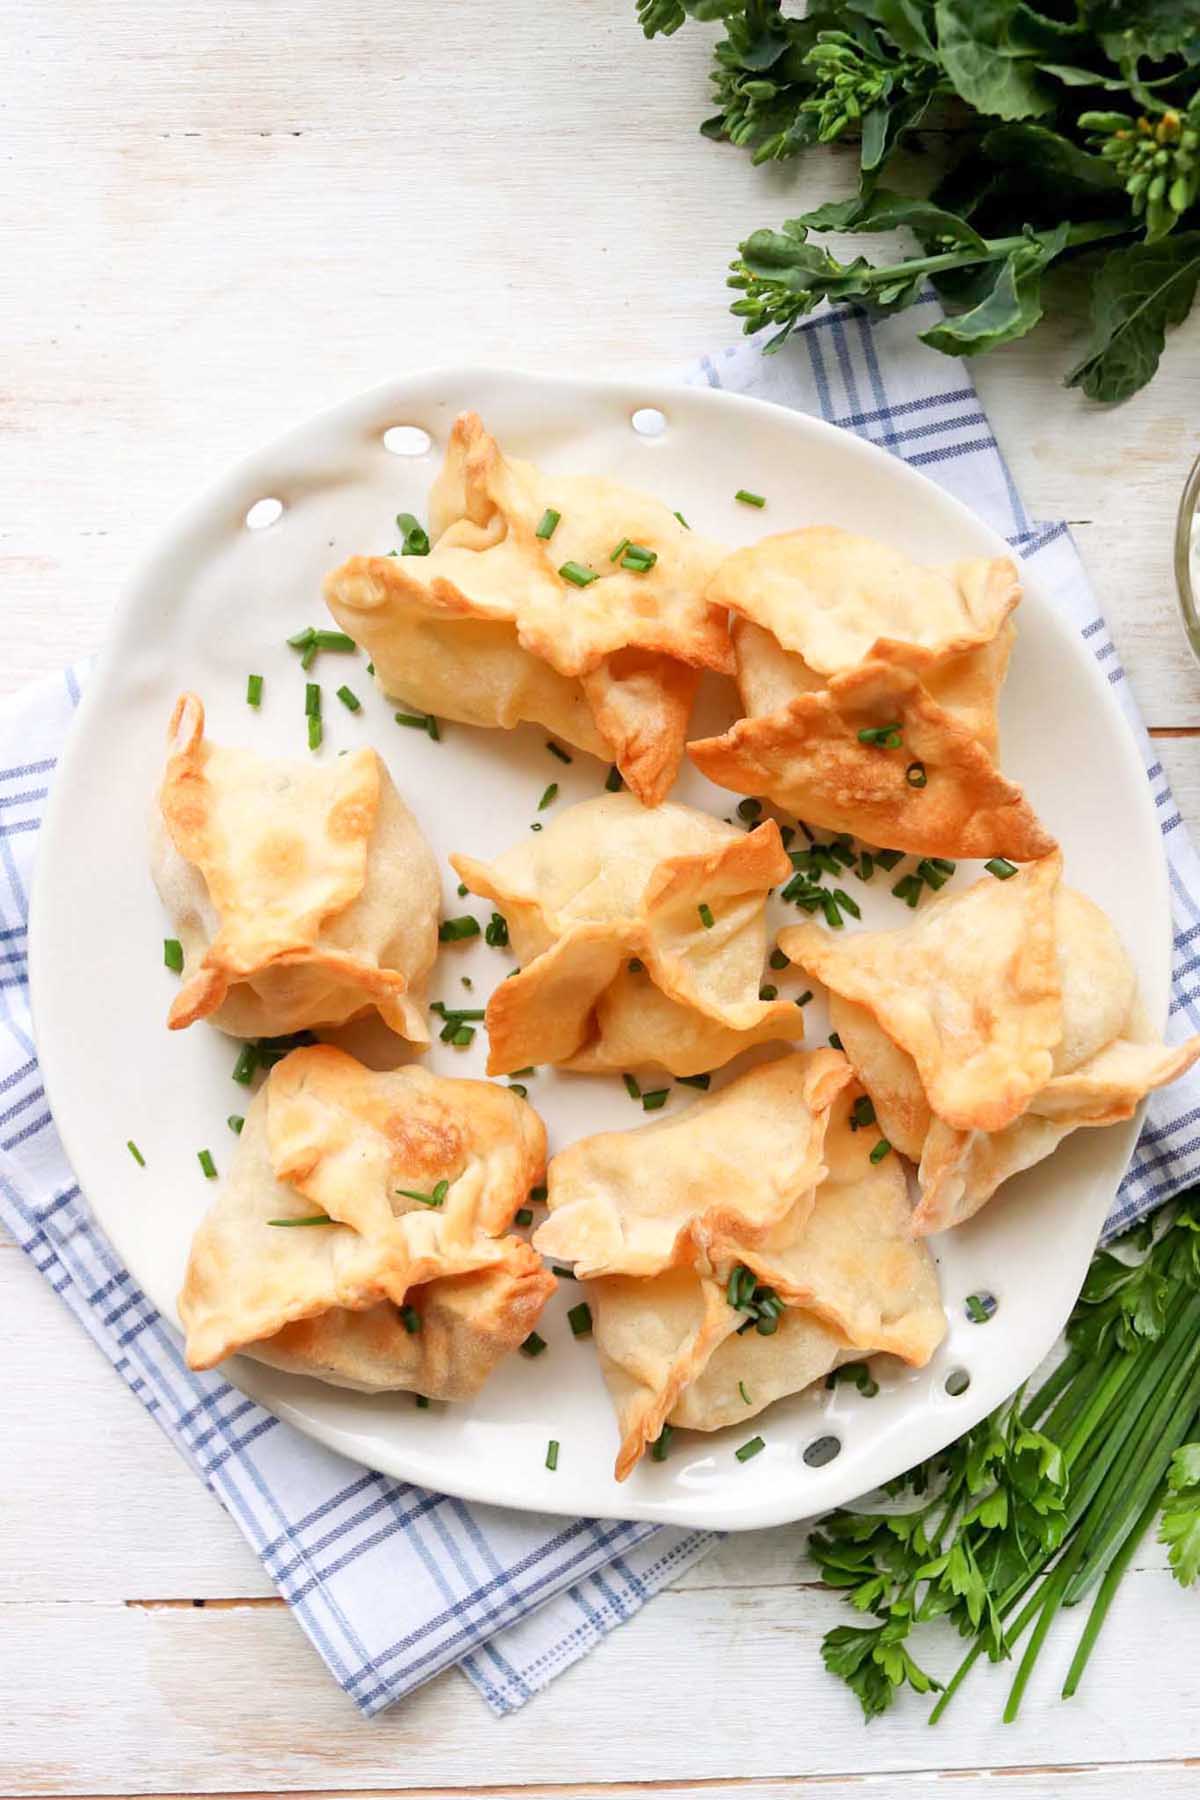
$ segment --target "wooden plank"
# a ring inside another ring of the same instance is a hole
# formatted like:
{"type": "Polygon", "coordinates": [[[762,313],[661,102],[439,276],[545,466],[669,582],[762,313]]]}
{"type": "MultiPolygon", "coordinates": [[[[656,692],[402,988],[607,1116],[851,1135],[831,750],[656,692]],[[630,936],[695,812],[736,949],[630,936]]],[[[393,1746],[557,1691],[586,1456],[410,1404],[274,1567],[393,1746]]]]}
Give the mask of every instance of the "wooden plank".
{"type": "MultiPolygon", "coordinates": [[[[160,1610],[74,1603],[0,1607],[0,1684],[20,1701],[0,1715],[0,1764],[9,1794],[205,1792],[432,1788],[701,1782],[719,1775],[766,1779],[916,1773],[933,1768],[1060,1770],[1076,1763],[1186,1762],[1200,1740],[1200,1691],[1193,1679],[1195,1599],[1159,1573],[1132,1575],[1116,1597],[1105,1646],[1075,1701],[1055,1700],[1075,1633],[1055,1634],[1015,1727],[998,1722],[1011,1670],[983,1667],[934,1734],[928,1730],[924,1703],[905,1701],[882,1724],[867,1729],[852,1696],[819,1667],[818,1638],[840,1609],[830,1595],[781,1591],[668,1593],[500,1727],[455,1672],[438,1679],[369,1726],[363,1724],[284,1614],[271,1608],[160,1610]]],[[[946,1673],[955,1655],[943,1638],[927,1659],[946,1673]]]]}

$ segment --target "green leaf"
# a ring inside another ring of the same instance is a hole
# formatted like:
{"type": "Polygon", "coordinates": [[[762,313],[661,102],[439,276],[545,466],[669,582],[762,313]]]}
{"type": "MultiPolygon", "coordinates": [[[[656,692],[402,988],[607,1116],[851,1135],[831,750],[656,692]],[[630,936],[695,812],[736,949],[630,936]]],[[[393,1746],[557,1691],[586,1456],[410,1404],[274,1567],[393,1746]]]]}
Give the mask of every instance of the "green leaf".
{"type": "Polygon", "coordinates": [[[1096,32],[1110,58],[1123,63],[1143,57],[1158,61],[1174,53],[1186,53],[1200,30],[1200,0],[1099,0],[1092,8],[1091,29],[1096,32]]]}
{"type": "Polygon", "coordinates": [[[1020,165],[1023,180],[1033,168],[1041,181],[1052,180],[1058,185],[1067,183],[1080,188],[1106,192],[1122,190],[1122,181],[1109,159],[1082,150],[1061,134],[1047,127],[1027,122],[1014,122],[990,130],[982,140],[982,151],[994,163],[1020,165]]]}
{"type": "Polygon", "coordinates": [[[1184,1586],[1190,1586],[1200,1574],[1200,1443],[1191,1443],[1178,1448],[1173,1454],[1169,1478],[1169,1491],[1160,1519],[1159,1541],[1169,1547],[1169,1560],[1176,1579],[1184,1586]]]}
{"type": "Polygon", "coordinates": [[[945,70],[960,97],[980,112],[1007,120],[1031,118],[1053,111],[1055,103],[1054,91],[1040,78],[1034,58],[1016,55],[1005,46],[1016,7],[1013,0],[937,0],[936,13],[939,49],[945,70]]]}
{"type": "Polygon", "coordinates": [[[925,242],[936,239],[984,253],[987,247],[985,241],[965,220],[927,200],[909,198],[882,188],[840,202],[831,202],[790,222],[805,229],[851,232],[884,232],[904,227],[912,230],[925,242]]]}
{"type": "Polygon", "coordinates": [[[852,0],[854,11],[880,25],[900,51],[934,61],[938,54],[929,32],[929,25],[932,21],[932,6],[917,0],[852,0]]]}
{"type": "Polygon", "coordinates": [[[1152,379],[1164,348],[1167,327],[1180,324],[1191,310],[1200,276],[1200,232],[1176,233],[1154,244],[1137,244],[1110,252],[1092,287],[1093,336],[1086,353],[1065,379],[1068,386],[1080,386],[1090,398],[1112,403],[1126,398],[1152,379]]]}
{"type": "Polygon", "coordinates": [[[949,355],[973,355],[1021,337],[1033,328],[1042,317],[1040,290],[1043,271],[1065,245],[1069,229],[1065,223],[1054,232],[1033,237],[997,265],[996,277],[986,297],[969,311],[939,324],[921,335],[923,342],[949,355]]]}

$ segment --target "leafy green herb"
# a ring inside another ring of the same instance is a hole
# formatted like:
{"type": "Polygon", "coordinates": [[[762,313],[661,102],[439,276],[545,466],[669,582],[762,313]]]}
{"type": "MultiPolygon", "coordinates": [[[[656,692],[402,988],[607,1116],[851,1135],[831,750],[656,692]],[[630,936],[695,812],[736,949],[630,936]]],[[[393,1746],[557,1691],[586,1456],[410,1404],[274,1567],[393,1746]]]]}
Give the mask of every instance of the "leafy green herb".
{"type": "Polygon", "coordinates": [[[743,1463],[758,1455],[765,1447],[765,1442],[762,1436],[756,1436],[738,1448],[735,1452],[735,1456],[738,1461],[743,1463]]]}
{"type": "Polygon", "coordinates": [[[870,1152],[869,1160],[872,1165],[877,1165],[883,1161],[893,1149],[889,1141],[881,1137],[870,1152]]]}
{"type": "Polygon", "coordinates": [[[463,941],[480,935],[480,926],[478,920],[469,914],[454,918],[443,920],[439,926],[438,936],[441,942],[450,942],[463,941]]]}
{"type": "Polygon", "coordinates": [[[738,489],[735,495],[735,500],[758,509],[764,508],[766,504],[765,497],[743,489],[738,489]]]}
{"type": "Polygon", "coordinates": [[[535,532],[536,537],[544,541],[551,538],[561,519],[561,514],[553,508],[546,508],[542,515],[535,532]]]}
{"type": "Polygon", "coordinates": [[[592,1317],[589,1305],[585,1302],[581,1302],[569,1310],[567,1315],[571,1330],[575,1338],[590,1335],[592,1330],[592,1317]]]}
{"type": "Polygon", "coordinates": [[[361,702],[352,690],[347,685],[342,685],[336,691],[336,695],[351,712],[356,713],[361,710],[361,702]]]}
{"type": "Polygon", "coordinates": [[[536,1331],[530,1333],[520,1346],[521,1352],[531,1358],[535,1358],[547,1349],[546,1341],[536,1331]]]}
{"type": "Polygon", "coordinates": [[[209,1179],[215,1179],[217,1175],[215,1163],[210,1151],[205,1149],[197,1153],[198,1160],[205,1177],[209,1179]]]}
{"type": "Polygon", "coordinates": [[[136,1143],[132,1140],[127,1140],[127,1148],[138,1166],[143,1168],[146,1166],[145,1159],[136,1143]]]}
{"type": "Polygon", "coordinates": [[[1004,858],[997,857],[989,860],[984,865],[986,870],[999,880],[1007,880],[1017,873],[1017,866],[1004,858]]]}
{"type": "Polygon", "coordinates": [[[259,1055],[256,1045],[250,1041],[243,1045],[235,1062],[232,1072],[232,1079],[242,1085],[249,1085],[259,1066],[259,1055]]]}
{"type": "Polygon", "coordinates": [[[871,745],[886,749],[895,749],[902,746],[902,727],[898,724],[880,727],[860,728],[857,733],[858,741],[866,745],[871,745]]]}
{"type": "Polygon", "coordinates": [[[557,1470],[560,1445],[559,1440],[550,1440],[548,1444],[545,1462],[545,1467],[552,1472],[557,1470]]]}
{"type": "Polygon", "coordinates": [[[430,552],[430,541],[427,533],[413,514],[401,511],[396,517],[396,525],[402,536],[401,556],[427,556],[430,552]]]}
{"type": "Polygon", "coordinates": [[[263,693],[264,677],[260,674],[250,674],[247,678],[246,700],[248,705],[254,708],[260,707],[263,693]]]}
{"type": "Polygon", "coordinates": [[[627,1072],[622,1075],[623,1083],[630,1098],[634,1100],[641,1100],[641,1090],[636,1078],[633,1074],[627,1072]]]}
{"type": "Polygon", "coordinates": [[[559,568],[558,573],[563,580],[578,588],[585,588],[599,579],[599,575],[594,571],[573,560],[569,560],[559,568]]]}
{"type": "Polygon", "coordinates": [[[179,940],[173,939],[163,939],[163,959],[165,967],[176,973],[181,973],[184,965],[184,956],[182,946],[179,940]]]}
{"type": "Polygon", "coordinates": [[[497,912],[493,912],[484,933],[485,942],[492,947],[507,947],[509,943],[509,929],[505,917],[497,912]]]}
{"type": "Polygon", "coordinates": [[[700,920],[705,929],[711,929],[714,924],[714,916],[711,909],[707,903],[700,903],[697,909],[700,920]]]}
{"type": "Polygon", "coordinates": [[[1169,1547],[1169,1560],[1177,1580],[1184,1586],[1191,1585],[1200,1573],[1200,1443],[1189,1443],[1175,1450],[1172,1457],[1158,1539],[1169,1547]]]}
{"type": "Polygon", "coordinates": [[[241,1135],[245,1123],[244,1116],[240,1115],[229,1115],[227,1118],[227,1124],[230,1130],[236,1135],[241,1135]]]}
{"type": "Polygon", "coordinates": [[[746,1315],[744,1322],[738,1329],[740,1334],[754,1328],[759,1335],[770,1336],[776,1332],[785,1305],[772,1287],[758,1283],[755,1273],[744,1264],[737,1264],[731,1272],[726,1287],[726,1299],[731,1308],[746,1315]]]}
{"type": "Polygon", "coordinates": [[[664,1107],[669,1097],[669,1089],[664,1088],[641,1093],[641,1099],[643,1110],[648,1112],[660,1110],[664,1107]]]}

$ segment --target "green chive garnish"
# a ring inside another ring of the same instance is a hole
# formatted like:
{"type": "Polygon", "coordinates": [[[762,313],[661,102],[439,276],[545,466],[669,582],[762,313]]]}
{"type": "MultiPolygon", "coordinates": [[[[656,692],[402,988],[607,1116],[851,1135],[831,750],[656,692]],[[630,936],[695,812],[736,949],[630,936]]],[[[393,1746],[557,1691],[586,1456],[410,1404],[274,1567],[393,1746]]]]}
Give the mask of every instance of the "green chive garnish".
{"type": "Polygon", "coordinates": [[[244,1127],[244,1116],[238,1115],[229,1115],[227,1118],[227,1124],[230,1130],[236,1135],[240,1135],[244,1127]]]}
{"type": "Polygon", "coordinates": [[[475,1027],[465,1024],[459,1024],[448,1041],[455,1047],[461,1048],[468,1047],[472,1042],[476,1034],[475,1027]]]}
{"type": "Polygon", "coordinates": [[[914,761],[907,766],[905,773],[905,778],[908,785],[917,789],[924,788],[927,784],[927,775],[924,762],[914,761]]]}
{"type": "Polygon", "coordinates": [[[832,929],[842,929],[844,924],[839,908],[838,901],[834,893],[821,890],[819,897],[819,901],[827,923],[832,929]]]}
{"type": "Polygon", "coordinates": [[[412,1304],[405,1304],[399,1308],[399,1314],[402,1322],[407,1332],[413,1335],[418,1334],[421,1330],[422,1325],[421,1316],[412,1304]]]}
{"type": "Polygon", "coordinates": [[[417,1393],[414,1397],[415,1406],[419,1409],[428,1409],[431,1403],[428,1397],[417,1393]]]}
{"type": "Polygon", "coordinates": [[[306,671],[310,668],[315,659],[319,649],[315,633],[314,631],[301,656],[301,668],[306,671]]]}
{"type": "Polygon", "coordinates": [[[891,872],[903,859],[905,853],[897,850],[880,850],[875,853],[875,861],[886,871],[891,872]]]}
{"type": "Polygon", "coordinates": [[[641,1090],[635,1077],[630,1073],[623,1073],[622,1079],[630,1098],[638,1101],[641,1097],[641,1090]]]}
{"type": "Polygon", "coordinates": [[[538,803],[537,811],[544,811],[552,804],[558,795],[559,789],[557,782],[552,782],[545,789],[538,803]]]}
{"type": "Polygon", "coordinates": [[[986,870],[999,880],[1007,880],[1017,873],[1017,866],[1006,858],[998,857],[986,862],[984,866],[986,870]]]}
{"type": "Polygon", "coordinates": [[[440,923],[438,935],[441,942],[453,942],[466,940],[480,935],[480,926],[478,920],[470,915],[463,915],[458,917],[444,920],[440,923]]]}
{"type": "Polygon", "coordinates": [[[735,499],[740,502],[760,509],[766,506],[765,497],[740,488],[735,495],[735,499]]]}
{"type": "Polygon", "coordinates": [[[163,939],[163,960],[166,967],[173,972],[178,973],[182,972],[184,961],[183,949],[179,940],[171,939],[163,939]]]}
{"type": "Polygon", "coordinates": [[[246,696],[247,704],[255,708],[260,707],[263,690],[263,676],[259,674],[249,674],[247,680],[247,689],[246,696]]]}
{"type": "Polygon", "coordinates": [[[305,713],[310,718],[321,718],[321,689],[319,684],[313,683],[306,684],[305,713]]]}
{"type": "Polygon", "coordinates": [[[344,684],[336,690],[337,696],[352,714],[361,710],[361,702],[352,690],[344,684]]]}
{"type": "Polygon", "coordinates": [[[965,1301],[965,1309],[971,1322],[979,1324],[988,1322],[996,1308],[995,1296],[972,1293],[965,1301]]]}
{"type": "Polygon", "coordinates": [[[857,732],[858,742],[886,749],[900,748],[902,740],[902,730],[899,722],[880,727],[868,728],[860,728],[857,732]]]}
{"type": "Polygon", "coordinates": [[[216,1178],[217,1172],[213,1158],[210,1151],[206,1149],[198,1153],[198,1160],[205,1177],[211,1179],[216,1178]]]}
{"type": "Polygon", "coordinates": [[[256,1045],[248,1042],[242,1046],[232,1071],[232,1079],[242,1085],[249,1085],[259,1064],[259,1055],[256,1045]]]}
{"type": "Polygon", "coordinates": [[[892,1149],[892,1145],[885,1138],[881,1138],[876,1144],[870,1153],[869,1160],[871,1164],[877,1165],[883,1161],[892,1149]]]}
{"type": "Polygon", "coordinates": [[[528,1099],[528,1089],[524,1084],[517,1082],[508,1082],[508,1091],[513,1092],[523,1099],[528,1099]]]}
{"type": "Polygon", "coordinates": [[[680,511],[676,510],[673,514],[684,528],[690,530],[690,526],[680,511]]]}
{"type": "Polygon", "coordinates": [[[661,1462],[666,1460],[670,1442],[674,1432],[674,1427],[665,1423],[658,1437],[652,1442],[650,1452],[653,1460],[661,1462]]]}
{"type": "Polygon", "coordinates": [[[394,1190],[398,1196],[410,1198],[432,1208],[441,1207],[449,1190],[449,1181],[444,1179],[439,1181],[429,1193],[419,1190],[411,1190],[400,1188],[394,1190]]]}
{"type": "Polygon", "coordinates": [[[872,1101],[868,1095],[862,1095],[854,1101],[849,1117],[850,1128],[852,1132],[860,1128],[872,1125],[876,1122],[876,1112],[872,1101]]]}
{"type": "Polygon", "coordinates": [[[664,1088],[643,1093],[641,1097],[643,1109],[648,1112],[659,1110],[663,1108],[669,1097],[669,1089],[664,1088]]]}
{"type": "Polygon", "coordinates": [[[778,988],[773,984],[762,984],[759,990],[759,999],[763,1002],[769,1002],[778,999],[778,988]]]}
{"type": "Polygon", "coordinates": [[[547,507],[544,512],[535,530],[535,536],[544,541],[551,538],[561,519],[560,511],[547,507]]]}
{"type": "Polygon", "coordinates": [[[545,1340],[535,1331],[529,1334],[520,1346],[521,1352],[531,1358],[540,1355],[547,1347],[545,1340]]]}
{"type": "Polygon", "coordinates": [[[849,913],[854,919],[861,919],[861,910],[858,904],[850,895],[840,888],[834,888],[833,897],[840,909],[849,913]]]}
{"type": "Polygon", "coordinates": [[[627,536],[621,540],[610,554],[608,560],[611,562],[617,562],[622,556],[630,544],[631,541],[627,536]]]}
{"type": "Polygon", "coordinates": [[[655,565],[658,559],[658,553],[645,546],[629,543],[621,559],[621,568],[642,574],[648,573],[655,565]]]}
{"type": "Polygon", "coordinates": [[[592,1317],[589,1305],[585,1301],[580,1303],[568,1310],[568,1319],[572,1333],[576,1337],[580,1337],[590,1335],[592,1330],[592,1317]]]}
{"type": "Polygon", "coordinates": [[[524,1207],[517,1210],[514,1216],[514,1222],[520,1226],[527,1226],[531,1224],[533,1219],[533,1213],[531,1208],[524,1207]]]}
{"type": "Polygon", "coordinates": [[[579,588],[585,588],[599,579],[598,573],[570,559],[559,568],[558,573],[562,579],[579,588]]]}
{"type": "Polygon", "coordinates": [[[545,1462],[545,1467],[552,1472],[557,1470],[560,1445],[558,1440],[549,1440],[545,1462]]]}
{"type": "Polygon", "coordinates": [[[610,769],[606,778],[605,789],[609,792],[619,792],[623,786],[623,781],[619,770],[615,764],[610,769]]]}
{"type": "Polygon", "coordinates": [[[536,1203],[545,1203],[548,1197],[548,1187],[544,1184],[531,1188],[529,1196],[530,1200],[536,1203]]]}
{"type": "Polygon", "coordinates": [[[139,1148],[133,1140],[127,1140],[127,1147],[131,1155],[140,1168],[146,1166],[145,1160],[139,1148]]]}
{"type": "Polygon", "coordinates": [[[765,1447],[764,1439],[760,1436],[756,1436],[735,1451],[735,1456],[738,1461],[743,1463],[751,1459],[761,1452],[765,1447]]]}
{"type": "Polygon", "coordinates": [[[311,751],[315,751],[320,747],[323,740],[323,729],[321,717],[310,715],[308,719],[308,745],[311,751]]]}
{"type": "Polygon", "coordinates": [[[751,1405],[751,1399],[743,1381],[738,1381],[738,1390],[743,1403],[747,1405],[751,1405]]]}
{"type": "Polygon", "coordinates": [[[700,903],[697,910],[700,920],[705,929],[711,929],[714,924],[714,916],[711,910],[707,903],[700,903]]]}
{"type": "Polygon", "coordinates": [[[573,1270],[559,1265],[551,1265],[551,1272],[557,1277],[563,1279],[578,1280],[573,1270]]]}
{"type": "Polygon", "coordinates": [[[349,653],[355,651],[357,647],[353,638],[344,633],[325,629],[316,629],[313,635],[313,642],[317,649],[349,653]]]}
{"type": "Polygon", "coordinates": [[[835,1031],[830,1033],[828,1040],[830,1046],[836,1050],[844,1053],[844,1046],[839,1034],[835,1031]]]}
{"type": "Polygon", "coordinates": [[[776,971],[781,971],[789,967],[789,959],[783,951],[777,948],[769,956],[769,966],[776,971]]]}
{"type": "Polygon", "coordinates": [[[802,1007],[809,1003],[814,998],[812,990],[805,990],[801,995],[797,996],[795,1003],[798,1007],[802,1007]]]}
{"type": "Polygon", "coordinates": [[[268,1226],[283,1228],[321,1226],[336,1223],[327,1214],[314,1215],[273,1219],[267,1221],[268,1226]]]}
{"type": "Polygon", "coordinates": [[[307,627],[286,639],[287,646],[306,651],[315,641],[316,633],[313,627],[307,627]]]}
{"type": "Polygon", "coordinates": [[[860,856],[857,871],[858,879],[868,883],[873,877],[875,865],[875,860],[870,852],[863,851],[860,856]]]}
{"type": "Polygon", "coordinates": [[[919,900],[922,883],[914,874],[907,874],[897,883],[893,887],[891,891],[894,896],[904,900],[910,908],[915,908],[919,900]]]}
{"type": "Polygon", "coordinates": [[[573,762],[573,758],[554,741],[548,739],[545,748],[557,759],[564,764],[569,765],[573,762]]]}
{"type": "Polygon", "coordinates": [[[464,897],[468,894],[469,890],[466,884],[460,882],[457,887],[457,893],[459,897],[464,897]]]}
{"type": "Polygon", "coordinates": [[[490,947],[507,947],[509,943],[509,931],[506,919],[497,912],[493,912],[484,933],[485,941],[490,947]]]}
{"type": "Polygon", "coordinates": [[[396,712],[393,716],[396,723],[407,727],[425,731],[432,741],[441,741],[438,720],[432,714],[419,714],[396,712]]]}
{"type": "Polygon", "coordinates": [[[407,512],[402,512],[396,516],[396,525],[402,535],[401,555],[427,556],[430,551],[430,541],[427,533],[415,516],[407,512]]]}
{"type": "Polygon", "coordinates": [[[677,1085],[685,1085],[704,1091],[709,1089],[711,1081],[711,1073],[704,1073],[683,1077],[677,1077],[677,1085]]]}

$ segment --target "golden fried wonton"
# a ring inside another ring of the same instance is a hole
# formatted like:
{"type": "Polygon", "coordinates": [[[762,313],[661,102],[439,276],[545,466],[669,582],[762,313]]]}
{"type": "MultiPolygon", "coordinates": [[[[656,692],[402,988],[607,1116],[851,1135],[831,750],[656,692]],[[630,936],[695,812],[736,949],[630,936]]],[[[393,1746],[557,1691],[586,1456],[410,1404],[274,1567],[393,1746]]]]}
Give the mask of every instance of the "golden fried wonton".
{"type": "Polygon", "coordinates": [[[417,1066],[376,1074],[330,1046],[296,1050],[274,1067],[246,1115],[230,1169],[192,1244],[180,1305],[189,1367],[209,1368],[237,1351],[283,1368],[366,1390],[409,1389],[441,1399],[464,1399],[476,1392],[499,1359],[527,1338],[555,1282],[526,1242],[502,1234],[545,1169],[545,1132],[537,1114],[517,1095],[493,1084],[435,1076],[417,1066]]]}
{"type": "Polygon", "coordinates": [[[204,739],[204,710],[197,697],[184,695],[172,714],[169,753],[154,823],[151,872],[184,950],[183,977],[167,1021],[174,1030],[204,1018],[237,1037],[277,1036],[316,1026],[337,1026],[375,1007],[391,1029],[418,1045],[429,1042],[423,1002],[424,981],[436,957],[440,883],[432,854],[376,752],[365,747],[325,764],[302,764],[215,745],[204,739]]]}
{"type": "Polygon", "coordinates": [[[907,926],[893,931],[849,933],[843,941],[810,924],[783,930],[779,947],[831,990],[831,1021],[874,1104],[881,1131],[896,1148],[919,1163],[920,1201],[912,1222],[920,1234],[950,1228],[973,1216],[1007,1178],[1045,1158],[1073,1129],[1128,1119],[1148,1092],[1175,1079],[1200,1058],[1200,1036],[1170,1047],[1153,1040],[1141,1016],[1132,967],[1108,919],[1089,899],[1061,885],[1061,857],[1055,855],[1027,865],[1006,881],[987,875],[966,891],[938,896],[907,926]]]}
{"type": "Polygon", "coordinates": [[[912,1235],[905,1177],[898,1159],[869,1160],[877,1133],[854,1130],[850,1072],[843,1056],[825,1049],[762,1065],[668,1121],[582,1141],[552,1160],[548,1174],[550,1215],[535,1237],[536,1246],[586,1276],[598,1351],[620,1425],[617,1477],[623,1480],[666,1423],[709,1431],[745,1419],[852,1358],[886,1350],[919,1367],[930,1358],[945,1330],[932,1260],[912,1235]],[[738,1291],[754,1296],[747,1311],[738,1291]]]}
{"type": "Polygon", "coordinates": [[[477,416],[466,412],[456,420],[430,500],[431,553],[425,557],[355,556],[326,579],[325,596],[338,624],[369,651],[381,688],[433,713],[474,725],[509,727],[533,720],[581,749],[616,762],[631,790],[651,806],[665,797],[677,772],[700,669],[733,670],[725,615],[703,595],[722,550],[686,528],[664,503],[600,477],[550,474],[502,453],[477,416]],[[631,544],[654,554],[643,573],[616,547],[631,544]],[[565,567],[597,576],[580,587],[559,573],[565,567]],[[547,512],[559,515],[550,535],[538,535],[547,512]]]}
{"type": "Polygon", "coordinates": [[[758,998],[766,943],[765,902],[768,889],[791,876],[790,862],[773,820],[747,833],[691,808],[669,803],[648,812],[629,794],[603,795],[565,809],[546,827],[488,865],[462,853],[449,859],[467,887],[493,901],[505,916],[520,972],[499,984],[487,1006],[490,1074],[505,1074],[529,1064],[560,1063],[577,1070],[627,1069],[658,1063],[677,1076],[706,1072],[754,1043],[802,1036],[802,1018],[793,1003],[758,998]]]}
{"type": "Polygon", "coordinates": [[[996,768],[996,704],[1015,634],[1010,618],[1021,590],[1009,559],[973,559],[939,568],[923,567],[881,544],[833,528],[815,527],[770,538],[728,557],[710,583],[709,596],[736,614],[732,635],[745,717],[723,736],[689,744],[689,755],[706,776],[735,791],[765,796],[811,823],[924,855],[1033,857],[1054,847],[1022,795],[996,768]]]}

